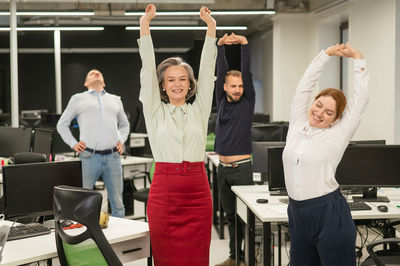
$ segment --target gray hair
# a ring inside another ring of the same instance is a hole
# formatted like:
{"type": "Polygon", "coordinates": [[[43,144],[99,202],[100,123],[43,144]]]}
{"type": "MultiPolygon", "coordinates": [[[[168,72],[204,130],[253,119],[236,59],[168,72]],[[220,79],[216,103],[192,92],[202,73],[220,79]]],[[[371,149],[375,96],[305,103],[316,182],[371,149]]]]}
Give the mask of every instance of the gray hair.
{"type": "Polygon", "coordinates": [[[192,67],[187,63],[183,61],[183,59],[179,57],[171,57],[166,59],[159,64],[157,68],[157,75],[160,93],[160,97],[164,102],[169,103],[169,98],[167,94],[163,89],[162,84],[164,81],[164,75],[167,68],[171,66],[183,66],[188,74],[188,78],[190,83],[190,87],[188,92],[186,96],[186,101],[187,101],[195,95],[197,91],[196,82],[193,71],[192,67]]]}

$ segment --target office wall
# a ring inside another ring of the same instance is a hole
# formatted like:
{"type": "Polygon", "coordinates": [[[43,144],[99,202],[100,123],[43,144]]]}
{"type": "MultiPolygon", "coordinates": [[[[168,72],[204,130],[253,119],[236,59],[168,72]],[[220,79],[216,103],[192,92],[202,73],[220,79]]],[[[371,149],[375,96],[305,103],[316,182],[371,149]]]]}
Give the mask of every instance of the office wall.
{"type": "Polygon", "coordinates": [[[273,104],[271,119],[277,121],[281,120],[288,121],[289,117],[290,105],[299,80],[303,74],[310,61],[309,49],[310,39],[310,18],[309,14],[279,14],[273,18],[273,88],[272,92],[273,104]]]}
{"type": "MultiPolygon", "coordinates": [[[[400,66],[396,66],[395,57],[396,56],[395,49],[400,43],[396,43],[396,14],[395,1],[389,0],[382,1],[364,0],[354,0],[349,13],[349,38],[353,45],[361,50],[367,60],[371,76],[369,87],[369,91],[370,101],[359,129],[353,138],[358,139],[386,139],[387,143],[394,143],[395,123],[395,78],[395,70],[400,66]]],[[[352,75],[350,75],[350,82],[352,82],[352,75]]]]}
{"type": "MultiPolygon", "coordinates": [[[[318,10],[308,15],[278,14],[273,20],[274,25],[273,34],[273,85],[273,120],[288,120],[290,104],[298,82],[309,63],[319,50],[337,42],[340,37],[340,23],[349,20],[349,39],[353,46],[361,50],[367,60],[371,76],[369,88],[370,102],[358,130],[352,139],[386,139],[387,143],[400,143],[400,85],[398,79],[400,73],[398,53],[400,44],[395,38],[399,39],[399,2],[394,0],[377,1],[371,0],[352,0],[324,10],[318,10]]],[[[319,88],[334,87],[339,87],[340,68],[338,59],[329,61],[324,74],[319,83],[319,88]]],[[[349,60],[349,95],[353,90],[353,60],[349,60]]]]}
{"type": "Polygon", "coordinates": [[[271,115],[273,110],[273,31],[272,30],[265,32],[262,36],[264,42],[263,65],[264,88],[264,100],[263,98],[264,106],[264,113],[271,115]]]}
{"type": "Polygon", "coordinates": [[[395,132],[394,143],[400,144],[400,44],[400,2],[396,0],[395,4],[396,5],[395,9],[396,11],[395,18],[395,23],[396,27],[395,32],[395,44],[396,42],[395,49],[395,103],[395,132]]]}

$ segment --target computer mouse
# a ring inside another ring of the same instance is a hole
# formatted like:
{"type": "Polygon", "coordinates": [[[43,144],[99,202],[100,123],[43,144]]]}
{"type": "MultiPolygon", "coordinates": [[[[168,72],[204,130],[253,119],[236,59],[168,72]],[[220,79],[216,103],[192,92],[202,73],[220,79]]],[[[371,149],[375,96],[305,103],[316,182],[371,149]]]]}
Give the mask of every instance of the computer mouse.
{"type": "Polygon", "coordinates": [[[268,199],[259,198],[261,199],[257,199],[256,202],[259,203],[268,203],[268,199]]]}
{"type": "Polygon", "coordinates": [[[378,206],[377,207],[378,211],[383,212],[388,212],[388,207],[385,205],[380,205],[378,206]]]}

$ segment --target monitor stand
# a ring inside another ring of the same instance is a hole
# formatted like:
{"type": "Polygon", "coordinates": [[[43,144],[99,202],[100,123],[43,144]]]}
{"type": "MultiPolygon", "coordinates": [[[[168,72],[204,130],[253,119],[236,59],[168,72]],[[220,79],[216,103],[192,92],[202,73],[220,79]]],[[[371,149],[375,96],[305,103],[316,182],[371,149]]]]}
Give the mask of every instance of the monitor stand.
{"type": "Polygon", "coordinates": [[[353,196],[353,201],[376,202],[390,202],[390,200],[385,196],[377,196],[377,188],[365,188],[363,191],[363,196],[353,196]]]}
{"type": "Polygon", "coordinates": [[[51,229],[49,230],[55,229],[55,222],[53,214],[48,216],[43,216],[37,217],[37,223],[39,223],[43,225],[49,229],[51,229]]]}

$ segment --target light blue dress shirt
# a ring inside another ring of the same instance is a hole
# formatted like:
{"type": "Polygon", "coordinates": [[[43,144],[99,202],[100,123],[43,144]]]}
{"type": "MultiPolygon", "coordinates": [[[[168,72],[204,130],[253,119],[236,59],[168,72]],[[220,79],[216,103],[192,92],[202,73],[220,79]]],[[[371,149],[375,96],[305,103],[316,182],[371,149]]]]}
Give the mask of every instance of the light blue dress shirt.
{"type": "Polygon", "coordinates": [[[87,147],[96,150],[102,150],[114,148],[119,140],[123,144],[128,137],[129,131],[129,122],[124,111],[123,105],[120,97],[106,92],[105,90],[98,92],[90,88],[89,90],[72,96],[57,125],[57,130],[64,141],[72,148],[78,143],[72,134],[69,128],[70,123],[76,116],[79,125],[80,133],[80,141],[84,141],[87,147]]]}

